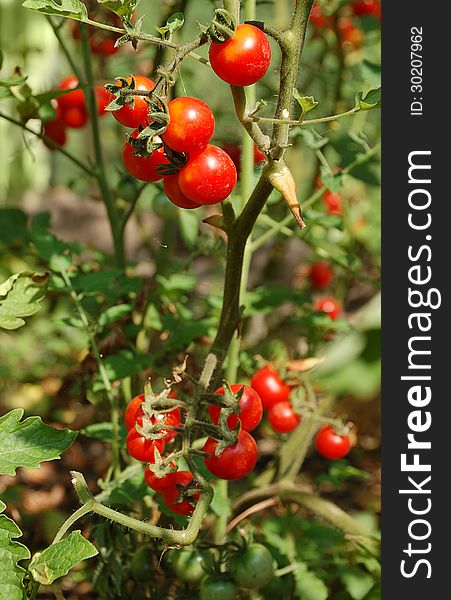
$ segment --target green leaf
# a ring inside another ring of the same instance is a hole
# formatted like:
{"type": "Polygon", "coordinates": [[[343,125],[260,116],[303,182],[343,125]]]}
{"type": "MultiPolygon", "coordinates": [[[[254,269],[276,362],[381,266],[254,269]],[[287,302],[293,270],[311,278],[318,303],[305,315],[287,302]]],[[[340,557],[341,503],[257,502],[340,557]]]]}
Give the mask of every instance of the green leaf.
{"type": "Polygon", "coordinates": [[[313,96],[303,96],[295,89],[294,95],[295,99],[301,107],[302,111],[302,118],[309,112],[315,109],[318,103],[313,96]]]}
{"type": "Polygon", "coordinates": [[[184,25],[184,16],[182,12],[178,12],[171,15],[171,16],[163,27],[156,27],[156,29],[161,35],[163,39],[170,38],[178,30],[184,25]]]}
{"type": "MultiPolygon", "coordinates": [[[[87,425],[81,432],[85,436],[94,438],[106,442],[111,442],[113,437],[112,432],[112,426],[111,422],[103,422],[99,423],[95,423],[87,425]]],[[[122,445],[125,445],[125,441],[127,433],[124,426],[121,424],[119,431],[119,439],[122,445]]]]}
{"type": "Polygon", "coordinates": [[[299,562],[298,566],[294,572],[295,585],[297,593],[302,600],[327,600],[329,597],[328,589],[324,583],[316,574],[309,570],[305,564],[299,562]]]}
{"type": "Polygon", "coordinates": [[[47,288],[49,276],[47,272],[45,275],[23,271],[12,276],[0,285],[0,327],[9,330],[17,329],[25,324],[23,317],[27,317],[36,313],[40,308],[40,303],[44,298],[47,288]]]}
{"type": "Polygon", "coordinates": [[[70,533],[66,538],[61,541],[51,545],[42,552],[35,555],[28,567],[33,579],[44,585],[49,585],[59,578],[67,574],[73,566],[82,561],[97,555],[98,551],[89,541],[82,536],[80,531],[78,530],[70,533]]]}
{"type": "Polygon", "coordinates": [[[116,321],[125,315],[131,312],[132,306],[128,304],[122,304],[124,305],[113,306],[109,308],[101,314],[98,322],[99,326],[103,327],[108,324],[116,321]]]}
{"type": "Polygon", "coordinates": [[[374,580],[372,576],[361,569],[354,567],[350,567],[345,569],[341,572],[340,577],[347,591],[353,600],[363,600],[374,585],[374,580]]]}
{"type": "MultiPolygon", "coordinates": [[[[0,514],[0,598],[3,600],[23,600],[24,596],[23,581],[26,571],[16,563],[22,560],[30,558],[30,552],[27,547],[14,540],[22,535],[22,532],[13,520],[3,514],[0,514]]],[[[6,507],[4,503],[0,501],[0,513],[2,513],[6,507]]]]}
{"type": "Polygon", "coordinates": [[[103,5],[107,8],[121,17],[131,17],[132,14],[139,2],[139,0],[97,0],[99,4],[103,5]]]}
{"type": "Polygon", "coordinates": [[[356,96],[355,107],[358,110],[369,110],[379,108],[381,104],[381,87],[374,89],[370,90],[367,94],[363,95],[363,92],[359,92],[356,96]]]}
{"type": "Polygon", "coordinates": [[[70,18],[82,21],[85,21],[88,17],[87,9],[85,4],[79,0],[26,0],[22,5],[23,7],[38,11],[44,14],[70,18]]]}
{"type": "Polygon", "coordinates": [[[223,491],[221,483],[217,482],[214,486],[214,493],[212,502],[210,507],[217,516],[224,516],[229,517],[231,513],[230,502],[227,495],[223,491]]]}
{"type": "Polygon", "coordinates": [[[40,417],[31,417],[21,421],[24,412],[23,409],[15,409],[0,418],[0,474],[15,475],[17,467],[38,468],[41,462],[57,459],[73,442],[78,433],[65,429],[56,429],[43,423],[40,417]]]}
{"type": "Polygon", "coordinates": [[[142,470],[132,477],[122,482],[113,488],[107,500],[108,504],[119,505],[123,505],[129,507],[133,503],[142,500],[150,491],[148,486],[144,479],[144,473],[142,470]]]}

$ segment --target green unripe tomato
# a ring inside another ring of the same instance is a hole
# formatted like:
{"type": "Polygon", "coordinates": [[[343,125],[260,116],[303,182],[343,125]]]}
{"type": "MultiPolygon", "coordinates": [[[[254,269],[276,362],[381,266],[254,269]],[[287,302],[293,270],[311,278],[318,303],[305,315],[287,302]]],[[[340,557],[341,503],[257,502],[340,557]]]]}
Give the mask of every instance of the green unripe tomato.
{"type": "Polygon", "coordinates": [[[237,588],[233,581],[224,579],[217,579],[213,576],[209,575],[202,580],[200,591],[200,600],[237,600],[237,588]]]}
{"type": "Polygon", "coordinates": [[[202,554],[186,549],[181,550],[171,550],[169,558],[170,564],[173,571],[177,578],[182,581],[191,585],[196,585],[206,576],[205,565],[205,560],[202,554]]]}
{"type": "Polygon", "coordinates": [[[146,546],[138,549],[133,558],[131,564],[131,572],[132,576],[136,581],[141,582],[148,582],[153,579],[153,575],[151,567],[151,556],[153,552],[151,547],[146,546]]]}
{"type": "Polygon", "coordinates": [[[117,193],[118,197],[127,202],[132,202],[137,194],[138,187],[135,179],[127,175],[119,181],[117,188],[117,193]]]}
{"type": "Polygon", "coordinates": [[[159,193],[158,195],[153,198],[152,204],[153,210],[156,215],[162,219],[174,219],[178,217],[179,211],[178,207],[173,204],[164,194],[159,193]]]}
{"type": "Polygon", "coordinates": [[[248,546],[244,552],[239,552],[229,560],[229,569],[236,583],[241,587],[248,589],[257,589],[268,584],[274,574],[272,555],[264,545],[255,543],[248,546]]]}

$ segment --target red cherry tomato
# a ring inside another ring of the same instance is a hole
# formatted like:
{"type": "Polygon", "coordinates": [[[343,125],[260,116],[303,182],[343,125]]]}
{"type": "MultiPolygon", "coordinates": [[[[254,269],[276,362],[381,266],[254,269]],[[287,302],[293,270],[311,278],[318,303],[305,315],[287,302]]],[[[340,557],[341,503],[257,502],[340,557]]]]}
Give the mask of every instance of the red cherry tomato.
{"type": "MultiPolygon", "coordinates": [[[[170,473],[160,478],[155,475],[147,466],[144,471],[144,475],[146,482],[150,488],[157,492],[163,492],[170,487],[174,473],[170,473]]],[[[171,466],[175,468],[175,464],[173,462],[171,466]]]]}
{"type": "Polygon", "coordinates": [[[331,215],[335,215],[342,216],[343,214],[342,205],[342,201],[341,196],[337,193],[332,192],[331,190],[327,190],[323,195],[323,199],[325,206],[327,214],[331,215]]]}
{"type": "Polygon", "coordinates": [[[232,39],[222,43],[212,43],[210,47],[209,56],[212,68],[221,79],[234,86],[246,86],[254,84],[264,76],[270,66],[271,56],[271,50],[269,42],[265,34],[255,26],[247,24],[239,24],[232,39]]]}
{"type": "Polygon", "coordinates": [[[332,17],[328,16],[327,17],[323,15],[321,7],[316,3],[314,3],[310,15],[310,20],[317,29],[321,29],[332,26],[333,21],[332,17]]]}
{"type": "MultiPolygon", "coordinates": [[[[244,430],[249,432],[255,429],[259,424],[262,418],[263,413],[263,409],[261,401],[256,391],[252,388],[246,385],[240,384],[234,384],[230,386],[233,393],[235,394],[244,388],[239,404],[241,411],[239,415],[233,414],[229,416],[227,422],[230,429],[234,429],[240,421],[244,430]]],[[[221,411],[221,407],[214,405],[209,405],[209,411],[210,417],[213,423],[217,425],[219,421],[221,411]]],[[[224,395],[225,391],[224,386],[213,392],[218,395],[224,395]]]]}
{"type": "Polygon", "coordinates": [[[104,110],[112,100],[114,96],[109,92],[102,86],[95,86],[94,90],[96,98],[97,110],[99,116],[104,116],[108,111],[104,110]]]}
{"type": "Polygon", "coordinates": [[[255,373],[251,380],[251,387],[257,392],[261,399],[264,410],[269,410],[275,403],[288,401],[291,390],[291,388],[282,381],[278,372],[269,365],[266,365],[256,373],[255,373]]]}
{"type": "Polygon", "coordinates": [[[314,305],[314,310],[319,312],[323,312],[327,314],[331,320],[336,320],[340,316],[342,311],[341,306],[337,299],[331,296],[325,296],[317,300],[314,305]]]}
{"type": "Polygon", "coordinates": [[[62,120],[67,127],[72,128],[80,128],[86,125],[88,119],[88,115],[85,109],[75,108],[69,108],[64,110],[62,114],[62,120]]]}
{"type": "Polygon", "coordinates": [[[164,451],[165,443],[162,439],[154,440],[148,440],[143,436],[133,427],[129,432],[126,439],[126,444],[128,452],[135,459],[143,462],[154,463],[154,450],[155,448],[161,453],[164,451]]]}
{"type": "MultiPolygon", "coordinates": [[[[131,400],[127,407],[124,416],[124,422],[127,429],[129,431],[137,424],[142,426],[143,422],[144,413],[142,409],[142,404],[145,399],[144,393],[139,395],[131,400]]],[[[151,424],[158,424],[163,423],[172,427],[179,427],[181,423],[181,413],[179,408],[176,408],[168,412],[161,413],[150,418],[151,424]]],[[[167,442],[173,439],[177,434],[177,432],[173,430],[169,429],[166,431],[161,429],[161,433],[165,433],[164,441],[167,442]]]]}
{"type": "Polygon", "coordinates": [[[348,436],[344,436],[338,435],[330,425],[327,425],[318,432],[315,439],[315,445],[318,452],[323,456],[331,460],[337,460],[342,458],[349,453],[351,446],[350,441],[348,436]]]}
{"type": "Polygon", "coordinates": [[[70,75],[61,81],[58,87],[61,90],[75,90],[61,95],[57,99],[58,104],[62,112],[76,108],[85,112],[86,112],[86,104],[83,90],[79,89],[73,89],[78,87],[79,82],[75,75],[70,75]]]}
{"type": "Polygon", "coordinates": [[[282,433],[288,433],[294,430],[301,422],[301,417],[295,413],[290,403],[288,402],[279,402],[272,406],[268,413],[268,420],[273,430],[282,433]]]}
{"type": "Polygon", "coordinates": [[[193,202],[206,205],[219,203],[226,199],[232,191],[237,181],[237,172],[233,161],[225,151],[218,147],[210,145],[199,154],[192,155],[185,166],[179,171],[178,181],[180,189],[185,196],[193,202]]]}
{"type": "Polygon", "coordinates": [[[364,1],[353,2],[351,5],[353,12],[356,16],[373,16],[379,19],[381,18],[381,4],[376,0],[362,0],[364,1]]]}
{"type": "Polygon", "coordinates": [[[210,108],[202,101],[196,98],[190,97],[180,97],[170,102],[168,106],[170,121],[166,130],[161,136],[165,144],[175,151],[189,153],[201,151],[206,148],[213,135],[215,124],[214,116],[210,108]]]}
{"type": "MultiPolygon", "coordinates": [[[[148,157],[134,155],[135,149],[126,141],[123,147],[122,159],[125,167],[130,174],[141,181],[154,182],[163,179],[163,175],[159,172],[159,168],[164,165],[169,165],[170,163],[164,154],[164,148],[162,147],[156,150],[148,157]]],[[[139,131],[137,130],[130,136],[133,138],[137,138],[139,131]]]]}
{"type": "MultiPolygon", "coordinates": [[[[145,125],[150,107],[144,96],[135,95],[133,99],[132,103],[125,105],[119,109],[112,112],[113,116],[124,126],[132,128],[138,128],[139,125],[145,125]]],[[[143,76],[135,75],[135,90],[149,91],[153,90],[155,86],[154,82],[143,76]]],[[[126,78],[127,82],[131,84],[132,78],[131,76],[126,78]]]]}
{"type": "Polygon", "coordinates": [[[181,491],[179,487],[185,488],[191,484],[193,480],[193,475],[187,471],[179,471],[177,472],[168,474],[165,478],[169,478],[165,485],[165,489],[163,491],[163,499],[170,510],[175,513],[188,516],[192,514],[195,507],[195,503],[198,499],[200,495],[196,494],[180,501],[181,491]]]}
{"type": "Polygon", "coordinates": [[[342,45],[346,44],[354,49],[360,48],[363,44],[364,40],[364,34],[363,30],[356,26],[352,19],[343,17],[338,20],[337,27],[339,32],[342,45]]]}
{"type": "MultiPolygon", "coordinates": [[[[65,126],[61,120],[56,119],[47,121],[43,125],[43,134],[50,139],[60,146],[64,146],[67,138],[65,126]]],[[[44,140],[44,144],[51,150],[56,149],[44,140]]]]}
{"type": "Polygon", "coordinates": [[[193,202],[189,199],[181,192],[180,187],[178,181],[178,173],[173,175],[167,176],[164,179],[164,191],[167,197],[172,203],[181,208],[190,209],[200,208],[200,205],[193,202]]]}
{"type": "Polygon", "coordinates": [[[95,53],[105,57],[111,56],[115,54],[120,48],[115,46],[115,38],[108,37],[104,39],[91,39],[90,44],[91,50],[95,53]]]}
{"type": "Polygon", "coordinates": [[[315,287],[319,289],[323,289],[327,287],[332,282],[333,278],[333,272],[328,262],[322,261],[318,261],[311,265],[309,273],[309,277],[311,284],[315,287]]]}
{"type": "Polygon", "coordinates": [[[262,151],[260,150],[256,144],[254,144],[254,164],[260,164],[266,161],[266,154],[262,151]]]}
{"type": "Polygon", "coordinates": [[[227,480],[234,480],[243,478],[253,470],[256,464],[258,456],[258,452],[256,443],[253,437],[242,428],[238,435],[237,443],[226,448],[219,457],[215,457],[215,452],[218,442],[210,437],[205,444],[203,450],[212,456],[204,459],[205,464],[208,470],[214,475],[219,478],[227,480]]]}

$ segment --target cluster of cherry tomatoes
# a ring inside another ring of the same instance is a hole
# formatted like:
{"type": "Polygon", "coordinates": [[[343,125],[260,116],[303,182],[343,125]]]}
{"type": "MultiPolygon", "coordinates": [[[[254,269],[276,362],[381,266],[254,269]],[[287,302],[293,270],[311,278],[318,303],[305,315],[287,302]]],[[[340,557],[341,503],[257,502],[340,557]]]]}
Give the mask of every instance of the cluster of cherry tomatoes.
{"type": "MultiPolygon", "coordinates": [[[[310,265],[308,276],[312,286],[320,290],[327,288],[333,282],[333,271],[329,263],[325,261],[317,261],[310,265]]],[[[323,296],[317,299],[314,304],[314,310],[325,313],[332,321],[336,320],[342,314],[342,308],[340,302],[334,297],[329,295],[327,296],[323,296]]]]}
{"type": "MultiPolygon", "coordinates": [[[[290,395],[293,388],[282,380],[279,373],[271,365],[266,365],[252,376],[251,386],[258,394],[261,400],[263,409],[268,411],[268,421],[274,431],[281,433],[288,433],[297,428],[301,421],[301,417],[294,409],[290,401],[290,395]]],[[[351,447],[349,436],[337,434],[331,425],[326,425],[318,431],[315,440],[315,446],[319,454],[331,460],[337,460],[347,455],[351,447]]]]}
{"type": "MultiPolygon", "coordinates": [[[[349,9],[349,13],[339,17],[337,21],[337,28],[341,44],[345,47],[358,48],[362,46],[364,39],[364,32],[354,21],[353,16],[362,17],[374,17],[381,20],[381,4],[379,0],[362,0],[350,3],[349,9]]],[[[333,17],[328,15],[324,15],[320,5],[316,2],[312,8],[310,20],[317,30],[333,27],[334,23],[333,17]]]]}
{"type": "MultiPolygon", "coordinates": [[[[43,125],[43,134],[59,146],[64,146],[67,139],[67,128],[79,129],[85,126],[88,120],[88,111],[84,92],[79,87],[79,81],[75,75],[69,75],[61,81],[57,89],[64,92],[51,102],[55,110],[55,118],[44,122],[43,125]]],[[[103,86],[95,86],[95,93],[98,115],[103,117],[106,113],[106,107],[110,101],[110,95],[103,86]]],[[[46,144],[50,149],[54,149],[50,144],[46,144]]]]}
{"type": "MultiPolygon", "coordinates": [[[[90,49],[93,53],[102,57],[108,57],[116,53],[120,49],[114,46],[116,41],[121,35],[110,31],[92,26],[88,26],[88,36],[90,49]]],[[[122,23],[119,17],[111,11],[105,8],[95,0],[89,0],[86,2],[91,20],[102,22],[106,24],[121,28],[122,23]]],[[[80,41],[80,25],[77,21],[70,22],[70,30],[74,40],[80,41]]]]}
{"type": "MultiPolygon", "coordinates": [[[[143,181],[152,182],[164,179],[164,190],[169,200],[179,207],[189,209],[197,208],[202,205],[215,204],[223,201],[230,195],[237,181],[237,173],[234,163],[224,150],[209,143],[214,133],[215,120],[211,109],[200,99],[186,96],[174,99],[167,106],[169,122],[162,136],[153,140],[159,146],[150,153],[144,153],[132,142],[140,140],[140,134],[150,123],[149,116],[149,103],[145,96],[134,95],[132,103],[128,103],[113,112],[113,116],[123,125],[135,129],[124,145],[122,156],[125,168],[132,176],[143,181]],[[182,165],[178,170],[170,158],[175,153],[181,155],[182,165]]],[[[149,79],[142,76],[135,76],[127,79],[137,91],[151,92],[156,85],[149,79]]]]}

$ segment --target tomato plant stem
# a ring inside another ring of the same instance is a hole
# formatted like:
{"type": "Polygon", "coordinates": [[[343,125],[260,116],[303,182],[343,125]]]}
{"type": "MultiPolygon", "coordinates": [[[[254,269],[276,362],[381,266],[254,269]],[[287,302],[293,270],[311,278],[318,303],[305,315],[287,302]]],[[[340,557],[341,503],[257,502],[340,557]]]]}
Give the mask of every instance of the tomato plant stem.
{"type": "Polygon", "coordinates": [[[82,54],[86,78],[86,82],[79,80],[82,86],[86,97],[92,132],[96,165],[95,174],[108,215],[112,235],[117,266],[121,269],[125,268],[124,238],[119,216],[108,183],[100,138],[97,107],[95,92],[90,49],[87,30],[85,24],[80,24],[80,34],[82,46],[82,54]]]}

